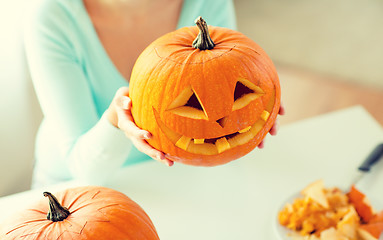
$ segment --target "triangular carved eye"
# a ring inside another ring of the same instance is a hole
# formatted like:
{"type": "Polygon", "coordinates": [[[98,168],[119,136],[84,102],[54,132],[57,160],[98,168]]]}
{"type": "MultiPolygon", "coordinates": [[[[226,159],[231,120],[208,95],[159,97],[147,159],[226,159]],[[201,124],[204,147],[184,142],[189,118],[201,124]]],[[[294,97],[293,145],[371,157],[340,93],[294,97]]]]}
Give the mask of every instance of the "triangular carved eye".
{"type": "Polygon", "coordinates": [[[236,84],[234,95],[234,101],[235,101],[240,98],[244,95],[252,93],[254,93],[254,91],[246,86],[242,83],[239,80],[236,84]]]}
{"type": "Polygon", "coordinates": [[[259,87],[254,84],[248,80],[241,78],[239,78],[236,85],[234,93],[234,103],[232,109],[232,111],[234,111],[242,108],[248,105],[248,104],[264,94],[264,91],[259,87]]]}
{"type": "Polygon", "coordinates": [[[208,118],[206,113],[197,95],[190,86],[189,86],[182,91],[173,101],[166,110],[175,114],[186,117],[196,119],[203,119],[207,120],[208,118]]]}
{"type": "Polygon", "coordinates": [[[197,109],[203,111],[203,108],[200,103],[194,92],[193,93],[192,95],[184,106],[196,108],[197,109]]]}

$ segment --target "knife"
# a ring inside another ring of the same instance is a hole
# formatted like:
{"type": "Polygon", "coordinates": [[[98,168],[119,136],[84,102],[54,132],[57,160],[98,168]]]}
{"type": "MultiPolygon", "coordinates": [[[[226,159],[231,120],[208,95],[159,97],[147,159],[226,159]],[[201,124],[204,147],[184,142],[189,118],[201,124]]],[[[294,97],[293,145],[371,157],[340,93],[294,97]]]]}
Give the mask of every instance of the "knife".
{"type": "Polygon", "coordinates": [[[377,145],[373,150],[362,163],[358,168],[357,174],[354,178],[352,184],[353,185],[355,185],[359,180],[363,178],[364,175],[370,171],[372,166],[374,165],[382,158],[383,154],[383,143],[381,143],[377,145]]]}

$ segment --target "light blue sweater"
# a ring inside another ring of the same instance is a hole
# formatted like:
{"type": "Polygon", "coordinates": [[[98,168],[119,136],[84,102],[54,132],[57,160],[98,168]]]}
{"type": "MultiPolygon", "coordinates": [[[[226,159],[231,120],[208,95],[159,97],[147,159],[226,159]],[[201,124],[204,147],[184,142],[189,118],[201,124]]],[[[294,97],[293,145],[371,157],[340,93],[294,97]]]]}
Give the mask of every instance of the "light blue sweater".
{"type": "MultiPolygon", "coordinates": [[[[91,184],[105,184],[107,180],[118,168],[151,159],[148,156],[138,151],[131,143],[124,133],[110,124],[103,114],[110,104],[117,89],[128,84],[113,64],[102,45],[81,0],[42,0],[31,10],[26,22],[25,31],[25,47],[33,82],[44,116],[36,138],[35,155],[36,160],[33,178],[33,187],[45,186],[68,180],[75,179],[91,184]]],[[[233,4],[231,0],[184,0],[177,28],[194,25],[194,19],[201,15],[211,25],[232,28],[236,27],[233,4]]]]}

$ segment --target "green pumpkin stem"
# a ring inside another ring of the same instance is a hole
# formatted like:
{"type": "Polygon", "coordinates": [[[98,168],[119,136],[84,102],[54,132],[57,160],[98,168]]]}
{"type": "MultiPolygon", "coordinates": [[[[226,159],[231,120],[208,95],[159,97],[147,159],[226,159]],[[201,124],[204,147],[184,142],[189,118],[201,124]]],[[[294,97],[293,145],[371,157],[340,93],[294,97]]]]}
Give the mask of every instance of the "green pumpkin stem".
{"type": "Polygon", "coordinates": [[[55,222],[62,221],[67,218],[70,214],[69,210],[61,205],[58,201],[56,197],[49,192],[43,192],[44,196],[49,198],[49,211],[47,215],[47,219],[52,221],[55,222]]]}
{"type": "Polygon", "coordinates": [[[209,34],[208,27],[204,19],[200,16],[194,21],[199,29],[199,33],[195,40],[193,42],[192,46],[197,49],[197,48],[201,50],[210,50],[214,48],[215,44],[211,38],[209,34]]]}

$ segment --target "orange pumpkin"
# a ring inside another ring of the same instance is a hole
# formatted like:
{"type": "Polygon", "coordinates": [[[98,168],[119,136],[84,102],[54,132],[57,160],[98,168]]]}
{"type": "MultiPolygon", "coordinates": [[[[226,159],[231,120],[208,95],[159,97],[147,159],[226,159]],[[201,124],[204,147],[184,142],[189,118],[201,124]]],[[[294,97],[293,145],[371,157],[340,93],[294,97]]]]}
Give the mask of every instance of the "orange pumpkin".
{"type": "Polygon", "coordinates": [[[223,164],[243,156],[252,150],[262,141],[273,125],[277,116],[280,106],[280,86],[276,70],[272,62],[265,52],[253,41],[241,33],[227,28],[207,26],[205,21],[200,16],[196,21],[197,27],[185,27],[165,35],[156,40],[143,51],[135,63],[130,80],[129,94],[132,101],[132,115],[137,126],[152,133],[153,138],[148,141],[153,147],[171,155],[180,157],[179,162],[192,165],[205,166],[211,166],[223,164]]]}
{"type": "Polygon", "coordinates": [[[43,195],[49,198],[49,205],[45,198],[29,209],[24,211],[3,223],[0,239],[4,240],[11,239],[32,239],[36,240],[45,239],[70,239],[74,240],[85,239],[105,239],[122,240],[131,239],[158,240],[159,238],[153,225],[150,219],[142,208],[124,194],[108,188],[100,187],[89,187],[71,188],[57,194],[57,198],[46,191],[43,195]]]}

